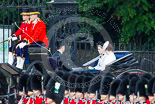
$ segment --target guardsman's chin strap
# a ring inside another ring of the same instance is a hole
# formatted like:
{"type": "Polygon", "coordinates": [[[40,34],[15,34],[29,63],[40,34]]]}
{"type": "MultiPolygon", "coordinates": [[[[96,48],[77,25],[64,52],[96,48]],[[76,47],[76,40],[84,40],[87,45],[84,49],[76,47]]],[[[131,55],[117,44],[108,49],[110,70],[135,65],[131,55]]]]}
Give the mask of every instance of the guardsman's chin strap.
{"type": "Polygon", "coordinates": [[[44,91],[44,87],[43,83],[44,77],[42,75],[41,82],[42,93],[43,99],[42,104],[45,104],[45,96],[44,91]]]}

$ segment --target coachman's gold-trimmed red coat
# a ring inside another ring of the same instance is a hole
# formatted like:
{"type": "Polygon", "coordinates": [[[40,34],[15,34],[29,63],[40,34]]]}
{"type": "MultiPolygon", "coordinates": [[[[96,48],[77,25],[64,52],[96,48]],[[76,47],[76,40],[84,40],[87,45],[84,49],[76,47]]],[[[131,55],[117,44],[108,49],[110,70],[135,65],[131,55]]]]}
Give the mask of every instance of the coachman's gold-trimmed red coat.
{"type": "Polygon", "coordinates": [[[31,22],[31,25],[27,32],[28,36],[27,34],[24,40],[26,40],[28,43],[29,44],[33,43],[35,41],[36,42],[40,41],[46,44],[45,48],[46,47],[48,47],[49,43],[48,39],[46,35],[46,26],[44,22],[39,18],[38,18],[35,24],[31,22]]]}
{"type": "Polygon", "coordinates": [[[27,22],[22,22],[20,27],[14,34],[17,38],[18,36],[20,40],[18,41],[21,41],[25,38],[26,34],[25,34],[30,26],[31,25],[27,22]]]}

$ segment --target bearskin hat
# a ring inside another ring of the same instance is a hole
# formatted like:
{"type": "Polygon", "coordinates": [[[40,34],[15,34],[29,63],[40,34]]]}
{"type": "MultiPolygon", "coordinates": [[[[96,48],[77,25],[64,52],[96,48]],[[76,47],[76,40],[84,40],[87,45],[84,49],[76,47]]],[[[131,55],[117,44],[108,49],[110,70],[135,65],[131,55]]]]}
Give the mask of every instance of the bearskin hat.
{"type": "Polygon", "coordinates": [[[88,89],[88,93],[94,93],[95,94],[97,90],[99,93],[101,78],[102,80],[102,76],[97,76],[91,80],[90,85],[88,89]]]}
{"type": "Polygon", "coordinates": [[[129,79],[127,77],[123,79],[120,83],[118,88],[116,92],[116,94],[128,95],[129,81],[129,79]]]}
{"type": "Polygon", "coordinates": [[[147,97],[146,92],[148,80],[144,78],[140,79],[136,84],[136,93],[139,92],[139,95],[145,97],[147,97]]]}
{"type": "Polygon", "coordinates": [[[155,94],[155,80],[153,83],[152,93],[155,94]]]}
{"type": "Polygon", "coordinates": [[[75,91],[77,92],[81,92],[82,94],[83,83],[84,85],[84,80],[85,76],[83,75],[79,75],[76,79],[75,81],[76,85],[75,91]]]}
{"type": "Polygon", "coordinates": [[[93,78],[94,77],[88,76],[85,77],[83,83],[84,81],[84,86],[82,90],[83,94],[84,93],[88,92],[88,89],[90,85],[90,83],[93,78]]]}
{"type": "Polygon", "coordinates": [[[40,90],[41,92],[41,75],[37,74],[39,75],[32,75],[31,82],[31,86],[32,90],[40,90]]]}
{"type": "Polygon", "coordinates": [[[155,81],[155,77],[154,77],[149,80],[148,85],[147,96],[153,96],[153,90],[152,92],[153,88],[153,85],[155,81]]]}
{"type": "Polygon", "coordinates": [[[49,81],[49,82],[46,89],[46,98],[50,98],[51,99],[57,104],[61,104],[61,102],[63,99],[65,90],[65,86],[64,86],[59,82],[58,82],[53,78],[52,77],[49,81]]]}
{"type": "Polygon", "coordinates": [[[108,93],[109,95],[116,96],[116,92],[118,88],[121,81],[120,79],[116,79],[112,81],[109,92],[108,93]]]}
{"type": "Polygon", "coordinates": [[[26,90],[27,91],[32,91],[31,85],[31,81],[32,75],[29,75],[28,80],[27,78],[26,87],[27,85],[26,90]]]}
{"type": "Polygon", "coordinates": [[[78,76],[73,74],[73,75],[70,76],[68,80],[68,84],[70,92],[75,92],[76,82],[75,84],[76,79],[78,76]]]}
{"type": "Polygon", "coordinates": [[[114,79],[110,76],[106,76],[102,78],[100,85],[100,94],[105,95],[107,95],[109,91],[111,83],[113,80],[114,79]]]}
{"type": "Polygon", "coordinates": [[[26,74],[25,74],[21,76],[19,80],[19,82],[17,86],[17,87],[19,91],[23,91],[23,86],[25,89],[26,92],[26,86],[27,88],[26,83],[29,76],[26,74]]]}
{"type": "Polygon", "coordinates": [[[138,77],[132,77],[129,83],[129,95],[133,94],[136,95],[136,84],[140,78],[139,79],[139,75],[138,77]]]}

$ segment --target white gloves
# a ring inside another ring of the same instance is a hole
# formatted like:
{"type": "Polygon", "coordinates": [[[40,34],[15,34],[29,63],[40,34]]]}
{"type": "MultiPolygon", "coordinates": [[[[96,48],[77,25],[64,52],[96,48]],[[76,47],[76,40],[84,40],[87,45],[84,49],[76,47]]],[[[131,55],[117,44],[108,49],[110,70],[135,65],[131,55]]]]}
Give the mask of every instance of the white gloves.
{"type": "Polygon", "coordinates": [[[19,43],[16,47],[16,48],[20,47],[18,48],[22,48],[28,44],[26,42],[23,42],[19,43]]]}
{"type": "Polygon", "coordinates": [[[12,36],[11,36],[8,38],[9,42],[12,38],[12,36]]]}
{"type": "Polygon", "coordinates": [[[18,39],[17,37],[13,37],[11,35],[8,39],[10,42],[11,38],[13,42],[14,41],[18,39]]]}
{"type": "Polygon", "coordinates": [[[28,44],[26,42],[22,42],[20,46],[20,48],[22,48],[28,44]]]}
{"type": "Polygon", "coordinates": [[[18,40],[17,39],[17,37],[12,37],[12,41],[18,40]]]}

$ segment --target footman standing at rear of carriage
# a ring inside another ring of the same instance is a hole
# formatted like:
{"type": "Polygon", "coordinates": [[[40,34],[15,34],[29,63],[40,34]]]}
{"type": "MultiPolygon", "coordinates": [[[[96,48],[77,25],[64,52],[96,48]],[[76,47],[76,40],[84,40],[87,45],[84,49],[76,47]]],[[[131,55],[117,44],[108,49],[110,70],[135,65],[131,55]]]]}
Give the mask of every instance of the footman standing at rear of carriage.
{"type": "Polygon", "coordinates": [[[19,47],[19,50],[16,51],[17,56],[20,57],[21,57],[22,61],[21,59],[20,64],[18,68],[23,69],[24,61],[29,59],[25,56],[28,56],[28,47],[48,47],[49,41],[48,43],[48,39],[46,35],[46,27],[45,23],[37,16],[40,14],[37,10],[37,8],[30,8],[30,19],[31,23],[29,24],[31,24],[28,30],[25,34],[26,34],[25,38],[23,40],[17,47],[19,47]]]}

